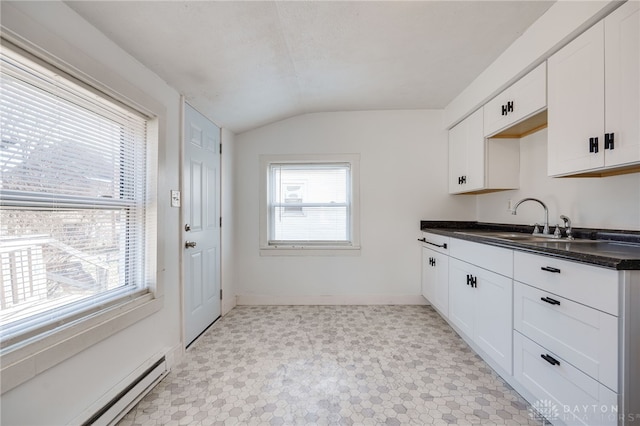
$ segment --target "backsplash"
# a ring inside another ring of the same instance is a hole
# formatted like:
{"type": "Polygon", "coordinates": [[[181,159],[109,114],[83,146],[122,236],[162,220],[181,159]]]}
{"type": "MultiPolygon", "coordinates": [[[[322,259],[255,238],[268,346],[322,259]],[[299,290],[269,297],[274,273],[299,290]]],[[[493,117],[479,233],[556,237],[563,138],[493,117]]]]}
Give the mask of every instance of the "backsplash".
{"type": "Polygon", "coordinates": [[[508,209],[510,199],[514,205],[518,200],[527,197],[534,197],[543,201],[549,207],[549,221],[551,226],[562,222],[559,217],[563,214],[571,218],[574,227],[634,230],[640,230],[640,173],[636,173],[602,178],[551,178],[547,176],[547,130],[545,129],[520,139],[520,189],[477,195],[477,221],[482,222],[525,224],[542,223],[544,219],[544,212],[541,206],[535,203],[526,203],[519,207],[517,216],[512,215],[508,209]]]}

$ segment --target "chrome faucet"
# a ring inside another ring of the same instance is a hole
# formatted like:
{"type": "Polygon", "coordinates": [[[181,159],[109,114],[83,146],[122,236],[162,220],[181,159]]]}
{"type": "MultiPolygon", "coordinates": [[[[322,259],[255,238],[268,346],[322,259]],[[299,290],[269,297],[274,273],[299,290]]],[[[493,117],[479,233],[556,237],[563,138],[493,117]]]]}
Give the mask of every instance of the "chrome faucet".
{"type": "Polygon", "coordinates": [[[572,229],[571,222],[570,218],[564,215],[560,215],[560,219],[563,220],[566,233],[566,236],[568,240],[573,240],[574,238],[572,235],[572,229]]]}
{"type": "Polygon", "coordinates": [[[542,233],[547,235],[550,233],[549,229],[548,210],[547,206],[540,200],[535,198],[524,198],[516,203],[513,207],[511,211],[512,214],[515,215],[517,214],[517,209],[519,205],[526,201],[534,201],[540,204],[544,208],[545,214],[545,218],[543,231],[542,233]]]}

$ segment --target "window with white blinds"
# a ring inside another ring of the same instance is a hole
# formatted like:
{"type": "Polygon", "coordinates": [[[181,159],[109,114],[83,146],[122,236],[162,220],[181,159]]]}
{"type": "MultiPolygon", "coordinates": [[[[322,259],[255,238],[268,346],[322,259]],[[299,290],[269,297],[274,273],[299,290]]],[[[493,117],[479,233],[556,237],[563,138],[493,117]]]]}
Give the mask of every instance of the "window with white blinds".
{"type": "Polygon", "coordinates": [[[83,86],[55,69],[3,47],[1,56],[0,97],[1,143],[0,150],[0,326],[3,346],[103,308],[146,289],[146,272],[145,268],[147,177],[147,118],[99,93],[83,86]]]}
{"type": "Polygon", "coordinates": [[[278,161],[274,159],[265,164],[267,179],[266,246],[273,248],[307,247],[312,248],[331,247],[336,248],[354,247],[355,236],[354,209],[354,173],[357,169],[357,164],[349,158],[345,161],[325,160],[319,158],[314,161],[308,159],[304,161],[278,161]]]}

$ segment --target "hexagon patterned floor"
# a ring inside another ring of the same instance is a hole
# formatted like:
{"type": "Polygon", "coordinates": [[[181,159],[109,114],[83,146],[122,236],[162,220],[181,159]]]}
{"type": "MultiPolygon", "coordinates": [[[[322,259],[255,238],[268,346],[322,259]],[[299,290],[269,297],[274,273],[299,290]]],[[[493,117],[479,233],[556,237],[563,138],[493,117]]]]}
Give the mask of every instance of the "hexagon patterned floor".
{"type": "Polygon", "coordinates": [[[316,425],[522,424],[541,424],[522,397],[491,370],[430,306],[239,306],[214,324],[187,352],[183,361],[129,413],[121,420],[120,425],[316,425]]]}

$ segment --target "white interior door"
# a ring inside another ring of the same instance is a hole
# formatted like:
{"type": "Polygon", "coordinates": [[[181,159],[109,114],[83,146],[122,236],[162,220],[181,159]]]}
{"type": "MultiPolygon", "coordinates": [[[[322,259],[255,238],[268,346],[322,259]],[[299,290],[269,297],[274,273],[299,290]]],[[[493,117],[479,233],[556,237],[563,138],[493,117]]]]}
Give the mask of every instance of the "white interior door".
{"type": "Polygon", "coordinates": [[[220,129],[213,123],[186,103],[185,106],[184,137],[183,215],[184,223],[183,232],[184,252],[183,261],[184,267],[185,341],[188,345],[220,316],[220,213],[219,209],[220,189],[220,129]]]}

